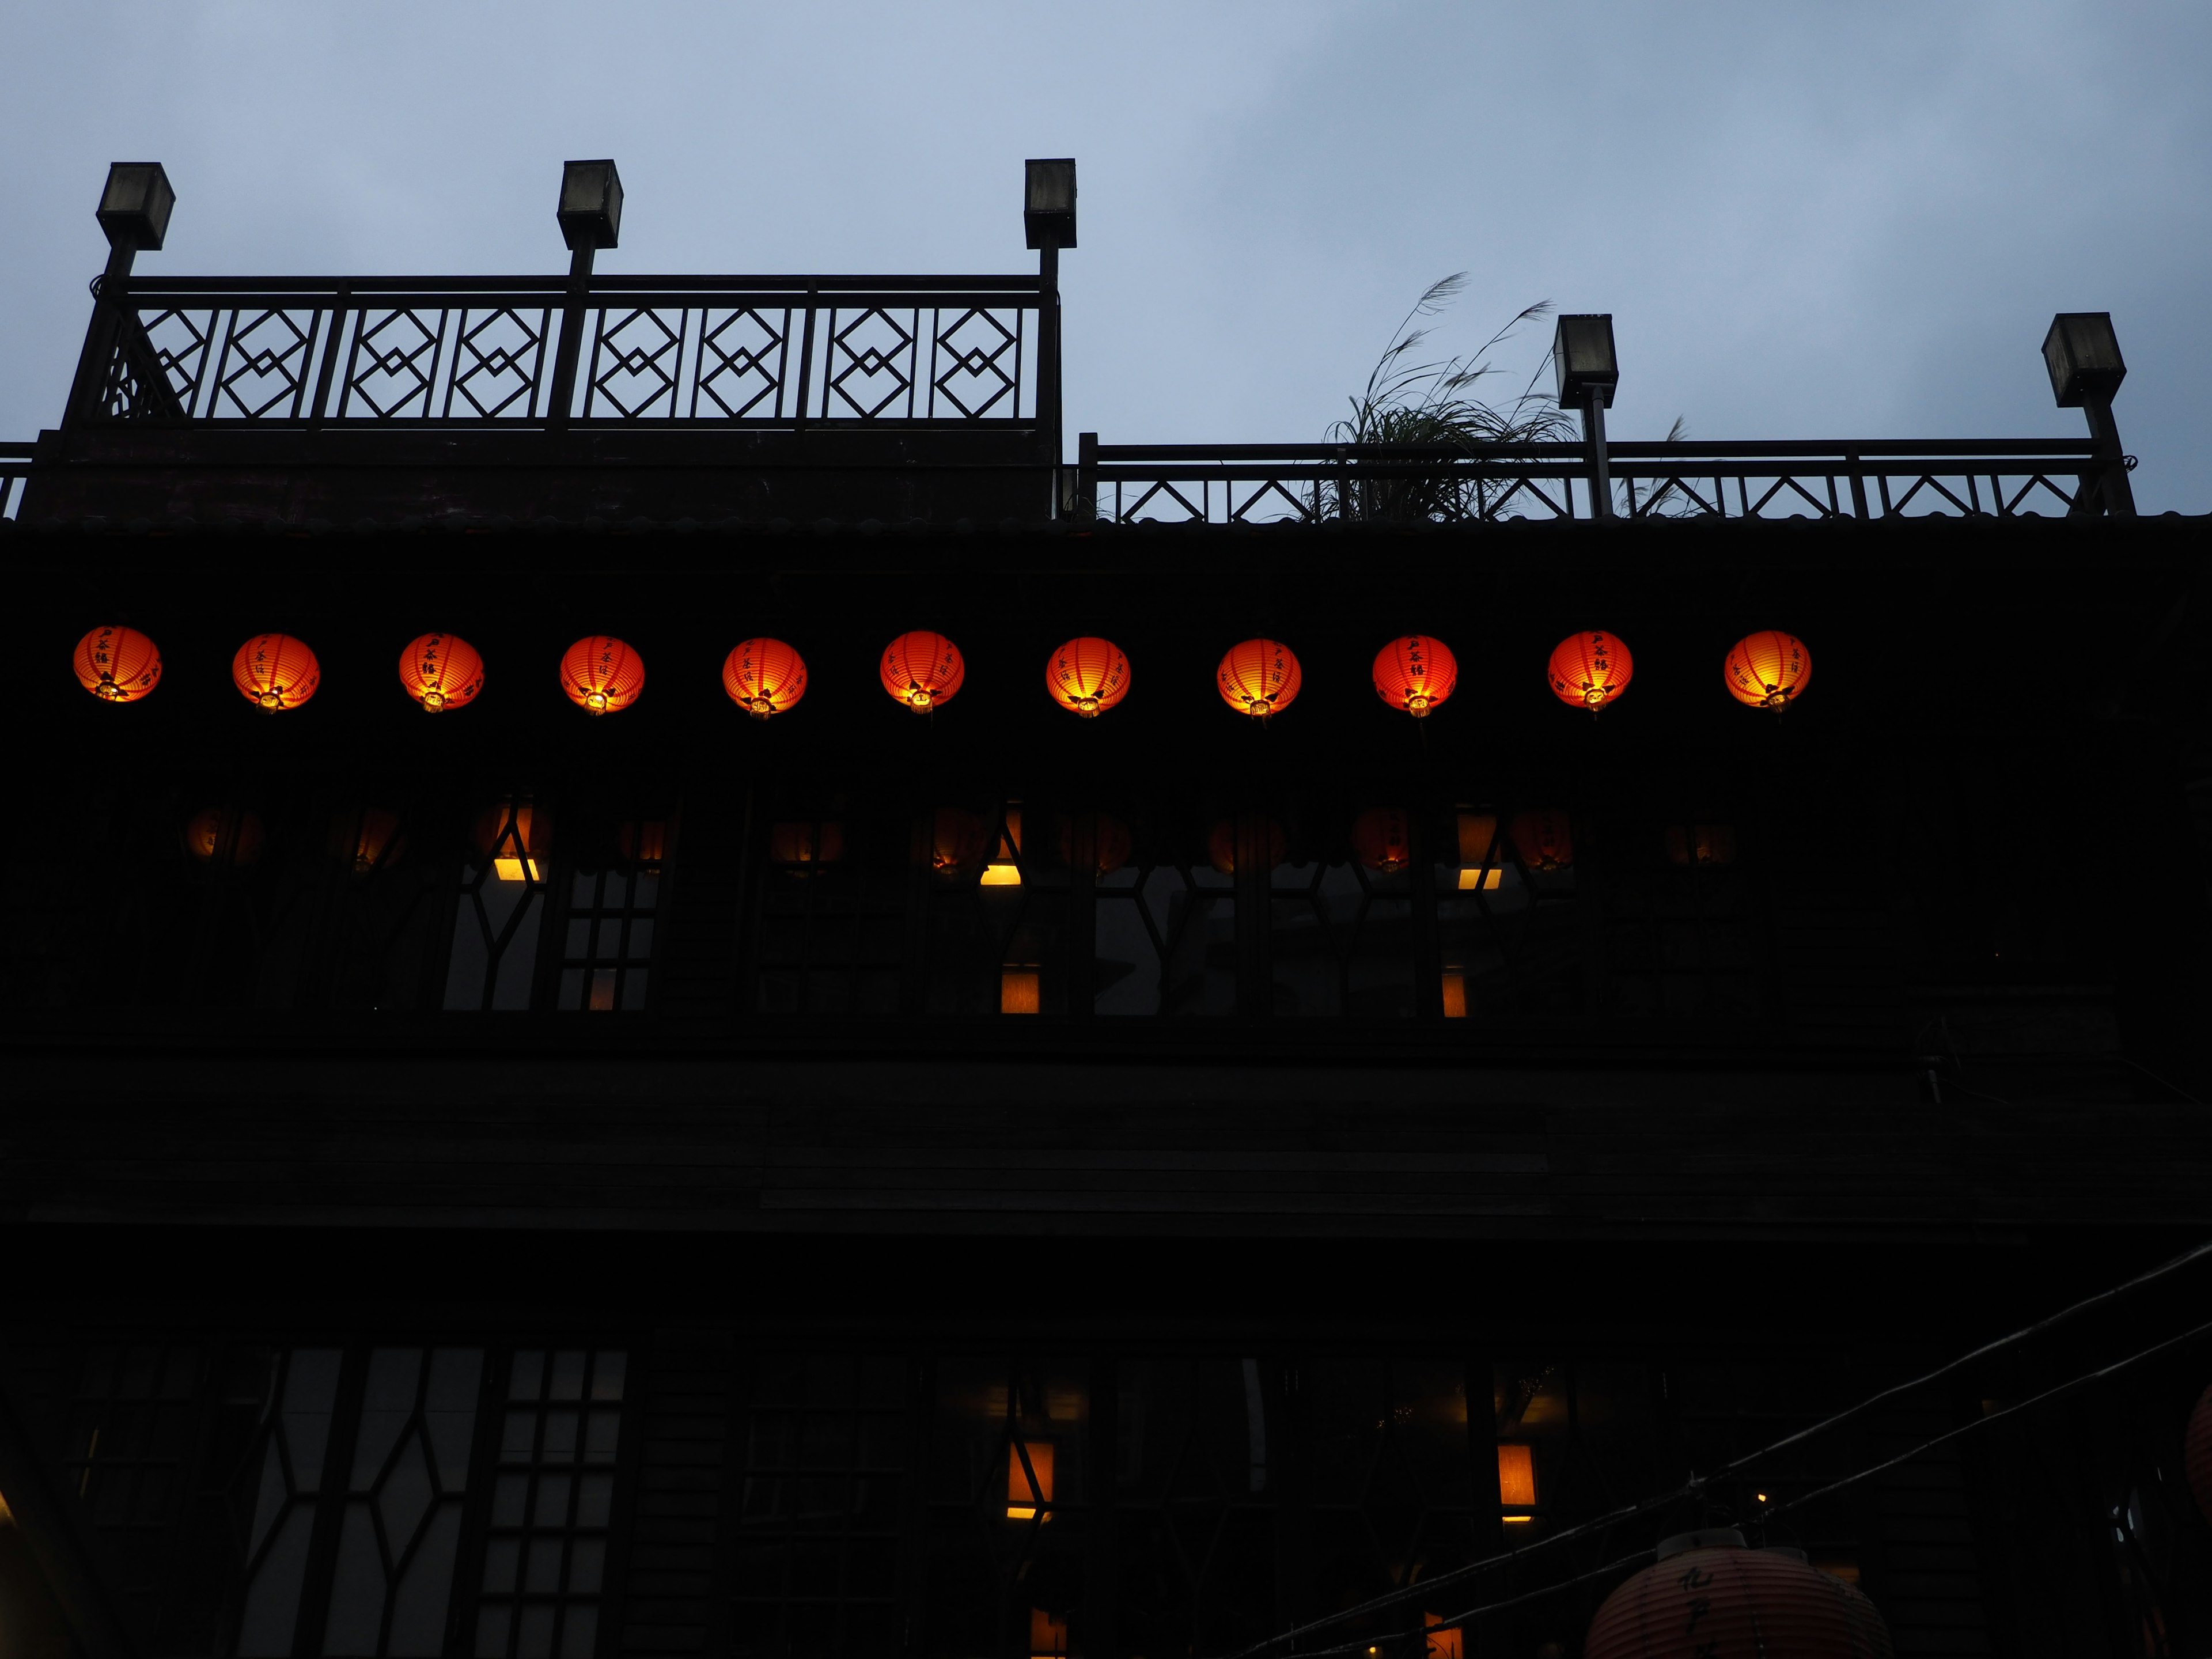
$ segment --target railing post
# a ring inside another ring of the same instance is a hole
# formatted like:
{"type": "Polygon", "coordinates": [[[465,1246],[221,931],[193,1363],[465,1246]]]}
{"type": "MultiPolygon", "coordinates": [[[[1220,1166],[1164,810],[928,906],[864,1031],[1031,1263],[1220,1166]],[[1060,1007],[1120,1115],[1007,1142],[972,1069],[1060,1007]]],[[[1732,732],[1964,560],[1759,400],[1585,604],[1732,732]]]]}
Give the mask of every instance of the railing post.
{"type": "Polygon", "coordinates": [[[1061,493],[1059,479],[1063,463],[1062,402],[1060,364],[1061,323],[1058,284],[1059,246],[1049,244],[1040,249],[1037,416],[1046,440],[1052,472],[1052,510],[1054,516],[1060,516],[1061,493]]]}
{"type": "Polygon", "coordinates": [[[546,419],[548,429],[562,430],[569,427],[595,248],[587,240],[574,248],[564,301],[546,419]]]}
{"type": "Polygon", "coordinates": [[[1862,458],[1855,453],[1847,453],[1844,459],[1848,470],[1855,515],[1863,520],[1870,516],[1865,487],[1862,458]]]}
{"type": "Polygon", "coordinates": [[[2084,483],[2095,483],[2100,489],[2105,513],[2112,516],[2136,517],[2136,507],[2109,395],[2084,391],[2081,402],[2095,446],[2094,471],[2084,474],[2084,483]]]}
{"type": "Polygon", "coordinates": [[[1097,465],[1098,435],[1095,431],[1079,434],[1079,452],[1074,516],[1083,521],[1095,521],[1097,516],[1097,465]]]}
{"type": "Polygon", "coordinates": [[[1610,477],[1604,418],[1604,389],[1594,386],[1587,392],[1583,408],[1583,427],[1591,471],[1592,517],[1597,519],[1610,519],[1615,516],[1610,492],[1610,477]]]}

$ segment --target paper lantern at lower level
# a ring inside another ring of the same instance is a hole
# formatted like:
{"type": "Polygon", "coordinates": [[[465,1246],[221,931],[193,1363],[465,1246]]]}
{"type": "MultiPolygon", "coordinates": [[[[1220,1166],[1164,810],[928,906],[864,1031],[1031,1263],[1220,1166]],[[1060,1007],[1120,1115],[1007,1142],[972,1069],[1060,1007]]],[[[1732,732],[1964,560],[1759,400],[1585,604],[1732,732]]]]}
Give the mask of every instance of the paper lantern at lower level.
{"type": "Polygon", "coordinates": [[[880,668],[882,682],[888,694],[920,714],[952,700],[964,681],[964,659],[959,649],[945,635],[922,629],[900,635],[885,648],[880,668]]]}
{"type": "Polygon", "coordinates": [[[202,863],[243,867],[257,862],[266,838],[262,820],[251,810],[212,805],[194,815],[185,824],[183,839],[187,853],[202,863]]]}
{"type": "Polygon", "coordinates": [[[234,659],[234,680],[240,692],[265,712],[274,713],[297,708],[313,697],[319,684],[319,666],[313,652],[300,640],[279,634],[265,634],[249,640],[239,649],[234,659]]]}
{"type": "Polygon", "coordinates": [[[101,700],[119,702],[139,700],[150,693],[161,678],[163,665],[154,642],[144,635],[121,626],[104,626],[92,629],[78,642],[74,659],[75,672],[85,689],[101,700]]]}
{"type": "Polygon", "coordinates": [[[450,634],[422,635],[409,644],[398,664],[402,688],[428,712],[434,713],[459,708],[473,700],[483,690],[485,676],[482,655],[467,642],[450,634]]]}
{"type": "Polygon", "coordinates": [[[1408,815],[1401,809],[1378,807],[1364,811],[1353,821],[1352,843],[1361,865],[1369,871],[1384,874],[1396,874],[1409,867],[1413,861],[1408,815]]]}
{"type": "Polygon", "coordinates": [[[2199,1507],[2208,1520],[2212,1522],[2212,1387],[2208,1387],[2194,1408],[2187,1425],[2185,1445],[2185,1467],[2186,1477],[2199,1507]]]}
{"type": "Polygon", "coordinates": [[[932,817],[928,862],[932,872],[944,882],[957,882],[975,873],[984,861],[989,842],[989,831],[980,816],[963,808],[949,806],[937,808],[932,817]]]}
{"type": "MultiPolygon", "coordinates": [[[[1103,813],[1093,815],[1091,821],[1093,871],[1096,876],[1106,876],[1127,863],[1134,847],[1129,828],[1119,819],[1103,813]]],[[[1057,824],[1060,857],[1071,869],[1076,867],[1075,842],[1078,821],[1062,817],[1057,824]]]]}
{"type": "Polygon", "coordinates": [[[1083,717],[1094,717],[1116,706],[1127,693],[1131,672],[1126,656],[1111,641],[1094,636],[1085,636],[1067,641],[1054,652],[1048,661],[1046,681],[1048,693],[1056,704],[1083,717]]]}
{"type": "Polygon", "coordinates": [[[1420,719],[1447,700],[1455,689],[1457,674],[1455,657],[1439,640],[1419,635],[1397,638],[1381,648],[1373,664],[1373,682],[1377,693],[1389,705],[1420,719]]]}
{"type": "Polygon", "coordinates": [[[1572,635],[1556,647],[1549,661],[1549,683],[1555,694],[1565,703],[1596,713],[1620,697],[1632,677],[1632,655],[1619,638],[1600,629],[1572,635]]]}
{"type": "Polygon", "coordinates": [[[578,640],[565,653],[560,668],[562,688],[571,700],[594,716],[621,711],[634,704],[641,694],[646,675],[641,657],[623,641],[613,636],[592,635],[578,640]]]}
{"type": "Polygon", "coordinates": [[[836,864],[842,860],[844,829],[841,821],[786,820],[775,822],[770,831],[769,856],[773,862],[786,865],[836,864]]]}
{"type": "MultiPolygon", "coordinates": [[[[1224,875],[1234,875],[1237,869],[1238,827],[1236,820],[1224,818],[1215,823],[1209,835],[1207,845],[1208,862],[1215,871],[1224,875]]],[[[1255,841],[1261,833],[1266,836],[1267,866],[1271,870],[1286,862],[1288,853],[1287,836],[1281,824],[1270,818],[1262,826],[1255,823],[1247,824],[1255,841]]]]}
{"type": "Polygon", "coordinates": [[[764,637],[743,641],[729,653],[723,668],[723,685],[732,699],[756,718],[764,720],[793,708],[804,695],[808,672],[798,651],[781,641],[764,637]]]}
{"type": "Polygon", "coordinates": [[[1715,1529],[1668,1540],[1658,1546],[1658,1559],[1616,1589],[1598,1610],[1583,1643],[1584,1659],[1748,1659],[1762,1654],[1778,1659],[1892,1659],[1893,1648],[1886,1626],[1871,1602],[1854,1587],[1814,1567],[1796,1549],[1748,1549],[1733,1529],[1715,1529]]]}
{"type": "Polygon", "coordinates": [[[1802,641],[1788,633],[1769,630],[1749,635],[1731,647],[1724,661],[1724,680],[1734,698],[1750,707],[1777,711],[1784,710],[1809,682],[1810,658],[1802,641]]]}
{"type": "Polygon", "coordinates": [[[1283,711],[1295,700],[1302,685],[1302,673],[1298,660],[1287,646],[1269,639],[1252,639],[1233,647],[1220,661],[1217,674],[1218,688],[1224,701],[1238,712],[1261,718],[1283,711]]]}
{"type": "Polygon", "coordinates": [[[1574,855],[1571,822],[1566,812],[1555,809],[1539,809],[1522,811],[1513,818],[1510,832],[1516,853],[1528,870],[1547,873],[1571,867],[1574,855]]]}

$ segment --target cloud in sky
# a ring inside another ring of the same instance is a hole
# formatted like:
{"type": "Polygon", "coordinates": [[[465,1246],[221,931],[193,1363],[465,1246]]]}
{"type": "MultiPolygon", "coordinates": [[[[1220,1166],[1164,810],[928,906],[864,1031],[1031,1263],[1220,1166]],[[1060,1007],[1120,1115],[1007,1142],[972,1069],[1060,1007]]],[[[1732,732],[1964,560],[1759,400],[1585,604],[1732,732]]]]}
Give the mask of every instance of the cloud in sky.
{"type": "MultiPolygon", "coordinates": [[[[1338,416],[1411,298],[1448,270],[1474,274],[1437,343],[1468,349],[1531,300],[1615,313],[1625,373],[1613,432],[1657,437],[1678,413],[1701,438],[2075,434],[2079,415],[2053,409],[2036,350],[2054,310],[2111,309],[2132,367],[2118,408],[2146,508],[2211,508],[2212,8],[1976,0],[1914,4],[1384,3],[1191,5],[573,3],[88,3],[46,8],[15,0],[1,64],[0,437],[27,437],[58,417],[104,250],[90,210],[109,160],[161,159],[180,195],[161,272],[553,271],[564,263],[550,210],[562,157],[614,155],[628,189],[623,246],[603,266],[624,272],[1020,270],[1019,161],[1066,153],[1080,160],[1083,246],[1066,258],[1068,425],[1121,441],[1309,440],[1338,416]]],[[[1544,346],[1530,334],[1500,358],[1525,376],[1544,346]]]]}

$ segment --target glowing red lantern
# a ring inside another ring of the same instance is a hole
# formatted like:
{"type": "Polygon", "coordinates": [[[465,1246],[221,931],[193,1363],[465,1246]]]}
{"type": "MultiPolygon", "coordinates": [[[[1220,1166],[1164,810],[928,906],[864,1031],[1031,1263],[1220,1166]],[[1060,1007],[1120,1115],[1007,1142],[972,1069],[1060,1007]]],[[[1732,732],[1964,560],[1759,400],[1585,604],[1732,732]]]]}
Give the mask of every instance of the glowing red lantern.
{"type": "Polygon", "coordinates": [[[723,684],[730,697],[755,717],[764,720],[791,708],[803,697],[806,683],[806,666],[797,651],[783,641],[767,637],[745,640],[732,650],[723,666],[723,684]]]}
{"type": "Polygon", "coordinates": [[[1732,696],[1749,707],[1784,711],[1810,680],[1810,658],[1802,641],[1788,633],[1769,630],[1748,635],[1729,649],[1724,662],[1724,679],[1732,696]]]}
{"type": "Polygon", "coordinates": [[[1891,1659],[1893,1650],[1887,1628],[1871,1602],[1855,1588],[1807,1563],[1801,1551],[1788,1548],[1748,1549],[1735,1529],[1717,1529],[1680,1535],[1660,1543],[1657,1561],[1618,1587],[1598,1610],[1583,1644],[1584,1659],[1698,1659],[1698,1656],[1787,1655],[1791,1659],[1891,1659]]]}
{"type": "Polygon", "coordinates": [[[1128,690],[1130,673],[1127,659],[1111,641],[1091,635],[1069,640],[1054,652],[1048,663],[1046,680],[1048,693],[1058,705],[1084,717],[1094,717],[1119,704],[1128,690]]]}
{"type": "Polygon", "coordinates": [[[1351,842],[1363,867],[1379,873],[1394,874],[1408,868],[1413,861],[1408,815],[1401,809],[1376,808],[1362,812],[1353,822],[1351,842]]]}
{"type": "Polygon", "coordinates": [[[1615,636],[1599,629],[1571,635],[1557,647],[1550,659],[1549,679],[1553,690],[1564,702],[1596,713],[1619,696],[1632,677],[1632,658],[1627,647],[1615,636]]]}
{"type": "Polygon", "coordinates": [[[1377,654],[1372,668],[1375,690],[1386,703],[1420,719],[1449,698],[1456,686],[1457,667],[1455,656],[1443,642],[1428,636],[1404,636],[1389,642],[1377,654]]]}
{"type": "Polygon", "coordinates": [[[1286,708],[1297,696],[1303,680],[1299,663],[1288,647],[1273,640],[1253,638],[1234,647],[1223,657],[1217,671],[1220,693],[1231,708],[1247,714],[1262,718],[1286,708]]]}
{"type": "Polygon", "coordinates": [[[258,861],[265,839],[262,820],[252,811],[212,805],[196,814],[185,825],[183,839],[186,851],[201,863],[225,863],[241,868],[258,861]]]}
{"type": "Polygon", "coordinates": [[[234,659],[234,680],[240,692],[267,713],[295,708],[312,698],[319,684],[319,667],[314,653],[300,640],[279,634],[265,634],[249,640],[239,650],[234,659]]]}
{"type": "Polygon", "coordinates": [[[2212,1521],[2212,1387],[2208,1387],[2192,1412],[2187,1425],[2185,1447],[2185,1468],[2186,1478],[2201,1510],[2212,1521]]]}
{"type": "MultiPolygon", "coordinates": [[[[1217,822],[1210,832],[1207,843],[1208,860],[1212,868],[1223,875],[1235,875],[1237,869],[1237,832],[1236,820],[1224,818],[1217,822]]],[[[1279,823],[1271,819],[1266,824],[1269,869],[1281,866],[1287,860],[1288,846],[1286,833],[1279,823]]]]}
{"type": "MultiPolygon", "coordinates": [[[[1103,876],[1124,866],[1132,854],[1133,842],[1129,829],[1121,821],[1103,813],[1093,817],[1093,861],[1096,876],[1103,876]]],[[[1062,817],[1058,823],[1059,848],[1061,860],[1072,867],[1075,865],[1073,820],[1062,817]]]]}
{"type": "Polygon", "coordinates": [[[157,648],[148,636],[121,626],[104,626],[92,629],[78,642],[73,660],[76,676],[86,690],[106,702],[137,701],[149,694],[160,679],[163,666],[157,648]]]}
{"type": "Polygon", "coordinates": [[[398,815],[386,809],[365,807],[343,810],[332,817],[329,845],[331,854],[347,865],[354,877],[365,878],[389,862],[396,862],[404,854],[405,844],[398,815]]]}
{"type": "Polygon", "coordinates": [[[1523,865],[1530,870],[1549,873],[1572,866],[1574,850],[1569,815],[1557,809],[1527,810],[1514,817],[1510,832],[1515,848],[1523,865]]]}
{"type": "Polygon", "coordinates": [[[646,676],[642,658],[623,641],[613,636],[592,635],[578,640],[565,653],[561,665],[562,685],[570,699],[594,716],[624,710],[641,696],[646,676]]]}
{"type": "Polygon", "coordinates": [[[964,680],[964,660],[958,648],[943,635],[924,630],[902,635],[887,647],[881,663],[881,677],[886,692],[917,712],[924,713],[952,699],[964,680]]]}
{"type": "Polygon", "coordinates": [[[461,708],[478,696],[485,682],[482,655],[465,641],[452,635],[433,633],[416,637],[405,649],[398,664],[402,688],[428,712],[435,713],[461,708]]]}
{"type": "Polygon", "coordinates": [[[963,808],[947,806],[938,808],[933,816],[929,860],[933,873],[946,882],[956,882],[974,872],[983,861],[990,835],[981,817],[963,808]]]}

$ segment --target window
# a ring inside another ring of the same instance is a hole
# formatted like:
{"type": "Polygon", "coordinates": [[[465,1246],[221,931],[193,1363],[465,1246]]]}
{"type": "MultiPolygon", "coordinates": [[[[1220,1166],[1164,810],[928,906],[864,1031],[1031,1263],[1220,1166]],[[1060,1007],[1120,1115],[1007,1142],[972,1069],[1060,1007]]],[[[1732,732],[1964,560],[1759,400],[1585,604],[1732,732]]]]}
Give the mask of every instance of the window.
{"type": "Polygon", "coordinates": [[[659,819],[626,822],[619,827],[614,856],[600,870],[575,869],[571,875],[557,1006],[566,1011],[638,1011],[646,1006],[658,907],[663,884],[666,824],[659,819]]]}
{"type": "Polygon", "coordinates": [[[491,805],[477,817],[469,857],[463,866],[445,996],[447,1011],[524,1011],[531,1007],[538,938],[547,905],[550,838],[548,815],[530,798],[516,794],[491,805]]]}

